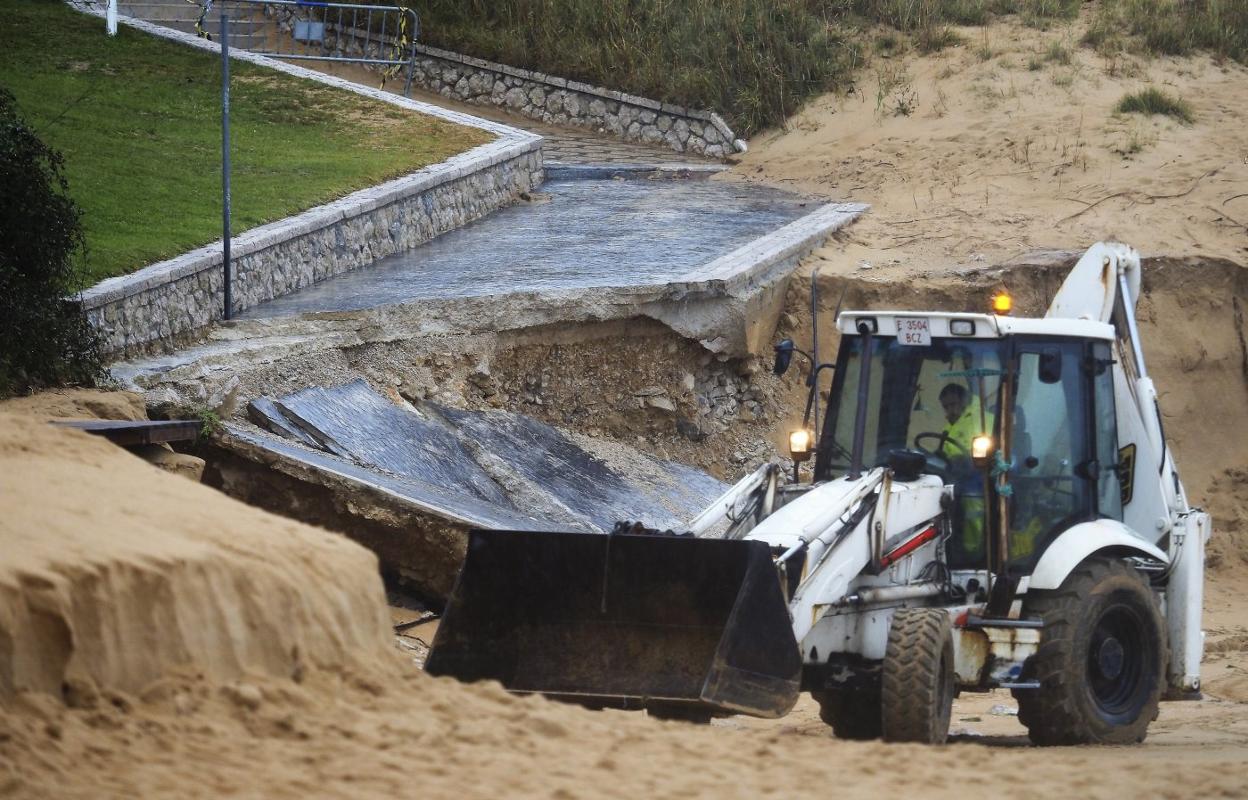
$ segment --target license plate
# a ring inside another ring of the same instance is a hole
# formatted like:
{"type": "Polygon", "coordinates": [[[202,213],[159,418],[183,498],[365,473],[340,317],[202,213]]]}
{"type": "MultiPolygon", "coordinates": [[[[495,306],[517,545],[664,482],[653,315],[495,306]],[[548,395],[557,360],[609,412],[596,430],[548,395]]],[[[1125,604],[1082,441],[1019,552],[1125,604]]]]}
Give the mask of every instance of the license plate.
{"type": "Polygon", "coordinates": [[[897,338],[899,343],[905,345],[925,346],[931,344],[930,320],[926,318],[897,318],[896,322],[897,328],[897,338]]]}

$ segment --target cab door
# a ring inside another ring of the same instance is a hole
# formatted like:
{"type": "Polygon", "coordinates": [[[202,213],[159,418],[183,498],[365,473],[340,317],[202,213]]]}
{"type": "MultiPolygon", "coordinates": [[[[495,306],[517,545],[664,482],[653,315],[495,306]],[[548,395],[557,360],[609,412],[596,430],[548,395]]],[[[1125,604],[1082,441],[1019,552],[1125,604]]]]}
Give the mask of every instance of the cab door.
{"type": "MultiPolygon", "coordinates": [[[[1013,364],[1014,375],[1008,450],[997,469],[1004,467],[1005,481],[996,487],[1007,511],[1006,564],[1013,574],[1026,574],[1049,541],[1073,524],[1096,517],[1097,486],[1104,472],[1095,456],[1097,451],[1096,420],[1105,416],[1093,403],[1092,344],[1085,341],[1038,340],[1017,342],[1013,364]]],[[[1108,396],[1112,405],[1112,384],[1108,396]]]]}

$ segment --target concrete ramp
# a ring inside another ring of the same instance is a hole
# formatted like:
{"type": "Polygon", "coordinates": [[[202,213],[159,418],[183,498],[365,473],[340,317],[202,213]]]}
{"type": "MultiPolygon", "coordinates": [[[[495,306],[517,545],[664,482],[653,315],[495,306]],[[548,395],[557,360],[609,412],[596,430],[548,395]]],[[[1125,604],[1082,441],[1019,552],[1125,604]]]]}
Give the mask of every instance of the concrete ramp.
{"type": "Polygon", "coordinates": [[[283,422],[298,428],[324,450],[380,472],[416,479],[435,486],[454,489],[457,493],[505,508],[512,507],[501,487],[481,469],[459,443],[458,436],[438,419],[420,411],[401,408],[375,392],[361,378],[350,383],[332,388],[312,387],[272,401],[271,408],[282,416],[271,429],[284,432],[283,422]]]}
{"type": "Polygon", "coordinates": [[[605,533],[621,520],[639,521],[650,527],[679,529],[728,487],[697,469],[661,460],[612,442],[597,442],[510,412],[453,409],[433,403],[412,405],[387,399],[360,380],[334,387],[312,387],[281,398],[261,398],[249,404],[248,417],[258,426],[229,424],[219,439],[222,489],[247,501],[339,531],[375,550],[385,570],[407,577],[420,591],[437,597],[448,595],[471,529],[605,533]]]}

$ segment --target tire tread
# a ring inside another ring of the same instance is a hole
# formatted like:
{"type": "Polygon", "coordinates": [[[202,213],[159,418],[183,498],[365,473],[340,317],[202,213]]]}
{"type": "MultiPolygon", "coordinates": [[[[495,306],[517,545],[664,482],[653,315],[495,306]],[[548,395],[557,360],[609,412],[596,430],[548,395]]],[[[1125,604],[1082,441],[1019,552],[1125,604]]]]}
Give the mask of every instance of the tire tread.
{"type": "MultiPolygon", "coordinates": [[[[1151,592],[1138,572],[1120,560],[1097,558],[1086,561],[1074,570],[1056,591],[1038,592],[1025,603],[1028,615],[1041,617],[1044,622],[1042,641],[1036,653],[1027,663],[1023,676],[1041,683],[1037,690],[1013,690],[1019,706],[1018,720],[1028,729],[1029,736],[1036,745],[1049,746],[1101,743],[1106,744],[1122,744],[1143,741],[1149,723],[1157,716],[1160,685],[1154,689],[1151,704],[1134,723],[1102,731],[1080,710],[1077,693],[1082,690],[1082,680],[1070,672],[1079,666],[1070,662],[1076,628],[1085,611],[1085,604],[1096,588],[1108,580],[1127,578],[1137,582],[1145,592],[1151,592]]],[[[1158,628],[1161,669],[1156,681],[1162,684],[1166,663],[1166,646],[1164,630],[1155,601],[1150,596],[1148,601],[1158,628]]]]}
{"type": "Polygon", "coordinates": [[[941,675],[942,658],[952,656],[951,621],[946,610],[934,608],[899,609],[894,615],[890,630],[882,673],[882,718],[884,739],[891,741],[908,741],[938,744],[946,741],[948,732],[948,711],[937,707],[941,694],[941,681],[948,678],[941,675]]]}

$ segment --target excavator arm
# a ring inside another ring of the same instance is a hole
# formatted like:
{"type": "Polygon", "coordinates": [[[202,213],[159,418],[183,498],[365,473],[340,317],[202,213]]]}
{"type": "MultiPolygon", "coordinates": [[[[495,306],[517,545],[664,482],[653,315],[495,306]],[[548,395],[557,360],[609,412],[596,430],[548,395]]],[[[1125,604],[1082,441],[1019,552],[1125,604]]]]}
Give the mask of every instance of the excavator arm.
{"type": "MultiPolygon", "coordinates": [[[[1138,538],[1166,549],[1165,594],[1170,650],[1169,685],[1179,693],[1199,691],[1199,666],[1203,650],[1202,619],[1204,548],[1211,531],[1209,515],[1189,505],[1171,451],[1167,445],[1156,389],[1147,371],[1135,309],[1141,292],[1141,266],[1139,252],[1121,243],[1097,243],[1081,257],[1060,288],[1046,313],[1047,318],[1087,319],[1113,324],[1117,335],[1114,369],[1115,401],[1118,420],[1119,478],[1123,485],[1124,523],[1138,538]]],[[[1082,549],[1050,548],[1035,571],[1030,589],[1056,589],[1078,563],[1082,549]]],[[[1138,547],[1142,554],[1157,553],[1153,547],[1138,547]]],[[[1123,546],[1106,541],[1100,550],[1123,546]]]]}

